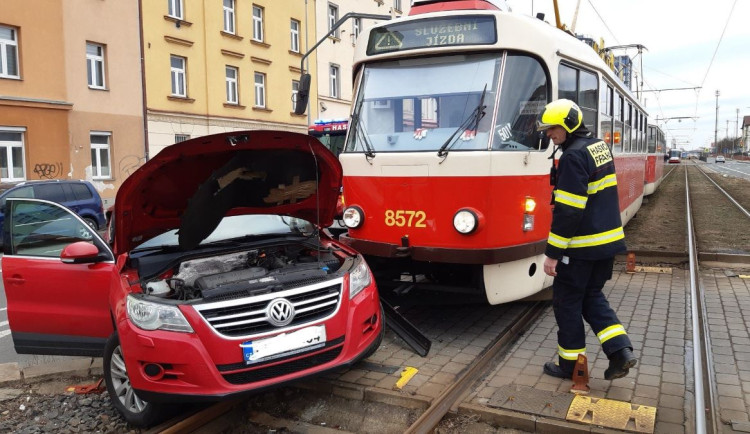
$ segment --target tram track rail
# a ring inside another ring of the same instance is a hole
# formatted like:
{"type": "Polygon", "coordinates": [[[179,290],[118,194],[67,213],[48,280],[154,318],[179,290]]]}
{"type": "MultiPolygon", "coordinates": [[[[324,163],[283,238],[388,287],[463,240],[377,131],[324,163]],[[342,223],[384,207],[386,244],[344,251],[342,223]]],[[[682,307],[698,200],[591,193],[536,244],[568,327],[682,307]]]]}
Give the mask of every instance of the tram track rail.
{"type": "Polygon", "coordinates": [[[694,353],[693,360],[695,392],[694,403],[695,424],[694,429],[697,434],[711,434],[718,433],[718,415],[719,407],[716,380],[709,367],[713,358],[708,327],[708,319],[705,304],[705,289],[699,280],[699,260],[694,227],[687,166],[685,171],[686,213],[688,240],[689,268],[690,282],[692,340],[694,353]]]}

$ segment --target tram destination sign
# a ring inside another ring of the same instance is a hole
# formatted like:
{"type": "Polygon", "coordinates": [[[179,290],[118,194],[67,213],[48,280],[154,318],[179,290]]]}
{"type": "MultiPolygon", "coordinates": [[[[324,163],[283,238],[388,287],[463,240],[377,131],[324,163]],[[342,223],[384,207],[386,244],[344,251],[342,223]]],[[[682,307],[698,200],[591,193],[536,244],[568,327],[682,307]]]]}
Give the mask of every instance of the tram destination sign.
{"type": "Polygon", "coordinates": [[[477,15],[475,16],[455,16],[421,20],[403,23],[397,23],[389,24],[373,29],[370,34],[367,49],[367,55],[371,55],[422,48],[470,45],[491,45],[497,42],[497,36],[494,16],[477,15]]]}

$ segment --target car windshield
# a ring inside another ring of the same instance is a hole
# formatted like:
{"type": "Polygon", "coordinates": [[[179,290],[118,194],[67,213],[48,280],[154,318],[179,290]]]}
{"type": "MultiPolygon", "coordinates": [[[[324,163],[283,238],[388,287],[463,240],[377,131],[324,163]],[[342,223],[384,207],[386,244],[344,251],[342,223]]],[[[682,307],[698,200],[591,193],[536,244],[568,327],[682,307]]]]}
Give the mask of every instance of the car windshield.
{"type": "MultiPolygon", "coordinates": [[[[308,236],[314,233],[314,225],[305,220],[296,218],[276,215],[240,215],[225,217],[208,237],[201,242],[202,245],[242,238],[273,235],[301,235],[308,236]]],[[[133,251],[145,250],[160,247],[175,246],[179,245],[177,228],[161,234],[137,246],[133,251]]]]}

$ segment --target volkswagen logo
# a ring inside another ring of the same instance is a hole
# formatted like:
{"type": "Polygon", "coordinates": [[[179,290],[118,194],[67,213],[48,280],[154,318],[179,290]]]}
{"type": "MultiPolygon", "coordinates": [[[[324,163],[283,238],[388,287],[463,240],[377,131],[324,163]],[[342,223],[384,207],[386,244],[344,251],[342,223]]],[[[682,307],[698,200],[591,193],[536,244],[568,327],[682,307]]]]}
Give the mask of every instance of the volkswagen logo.
{"type": "Polygon", "coordinates": [[[279,298],[270,302],[266,310],[266,315],[268,322],[277,327],[282,327],[291,323],[295,315],[294,307],[291,302],[283,298],[279,298]]]}

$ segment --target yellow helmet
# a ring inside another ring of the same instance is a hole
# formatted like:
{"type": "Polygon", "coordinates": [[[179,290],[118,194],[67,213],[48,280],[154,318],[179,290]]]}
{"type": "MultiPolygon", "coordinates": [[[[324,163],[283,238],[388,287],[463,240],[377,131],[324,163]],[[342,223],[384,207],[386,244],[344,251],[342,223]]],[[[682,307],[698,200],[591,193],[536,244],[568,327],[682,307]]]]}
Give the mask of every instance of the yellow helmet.
{"type": "Polygon", "coordinates": [[[539,117],[537,121],[537,131],[543,131],[555,125],[562,126],[568,133],[572,133],[582,125],[583,117],[581,110],[573,101],[566,99],[559,99],[546,105],[539,117]]]}

